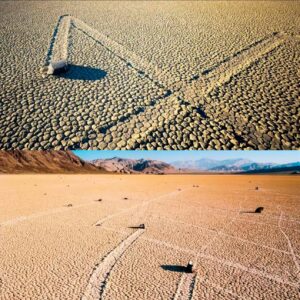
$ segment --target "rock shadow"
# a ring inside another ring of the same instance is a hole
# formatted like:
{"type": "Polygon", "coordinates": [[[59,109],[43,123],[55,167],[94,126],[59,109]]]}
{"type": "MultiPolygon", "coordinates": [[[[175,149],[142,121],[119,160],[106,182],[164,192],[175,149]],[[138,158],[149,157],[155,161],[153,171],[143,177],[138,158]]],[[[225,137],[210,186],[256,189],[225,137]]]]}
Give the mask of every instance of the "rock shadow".
{"type": "Polygon", "coordinates": [[[57,77],[73,80],[95,81],[98,80],[102,79],[107,76],[107,72],[98,68],[88,67],[90,66],[83,66],[70,64],[69,63],[67,72],[59,74],[57,77]]]}
{"type": "Polygon", "coordinates": [[[252,213],[257,214],[258,213],[262,213],[262,212],[264,209],[264,207],[258,207],[253,211],[242,211],[239,213],[252,213]]]}
{"type": "Polygon", "coordinates": [[[141,224],[137,226],[130,226],[127,228],[134,229],[145,229],[145,224],[141,224]]]}
{"type": "Polygon", "coordinates": [[[175,265],[161,265],[161,268],[166,271],[176,272],[185,273],[187,272],[187,268],[185,266],[175,265]]]}

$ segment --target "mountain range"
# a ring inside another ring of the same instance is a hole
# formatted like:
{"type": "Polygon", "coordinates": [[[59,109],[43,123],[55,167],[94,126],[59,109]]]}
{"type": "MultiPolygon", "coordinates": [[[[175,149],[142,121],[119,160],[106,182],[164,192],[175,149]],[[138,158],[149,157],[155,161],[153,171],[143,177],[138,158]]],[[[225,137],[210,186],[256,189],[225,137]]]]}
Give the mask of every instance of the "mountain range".
{"type": "Polygon", "coordinates": [[[155,160],[135,159],[126,159],[116,157],[108,159],[96,159],[89,162],[96,166],[103,168],[108,171],[112,172],[125,173],[135,173],[156,174],[163,174],[178,173],[177,169],[170,165],[164,162],[155,160]]]}
{"type": "Polygon", "coordinates": [[[266,163],[259,163],[249,160],[242,159],[216,160],[211,159],[185,160],[168,163],[156,160],[146,159],[127,159],[116,157],[105,159],[98,159],[90,161],[84,161],[70,151],[39,151],[16,150],[12,151],[0,151],[0,173],[114,173],[137,174],[165,174],[188,173],[238,173],[249,174],[272,173],[300,174],[300,162],[296,162],[284,164],[266,163]]]}
{"type": "Polygon", "coordinates": [[[246,164],[252,163],[252,161],[243,159],[234,159],[222,160],[204,159],[200,159],[198,160],[184,160],[172,162],[171,164],[177,168],[182,169],[199,170],[203,171],[210,170],[216,168],[216,171],[218,167],[226,166],[239,167],[243,165],[248,165],[246,164]]]}
{"type": "Polygon", "coordinates": [[[200,172],[233,173],[261,173],[276,172],[277,169],[283,171],[285,170],[289,172],[296,172],[300,171],[300,162],[289,163],[285,164],[265,163],[258,163],[250,160],[246,160],[241,158],[236,158],[238,159],[221,160],[203,159],[191,161],[192,160],[180,161],[176,161],[171,163],[175,168],[185,170],[192,170],[196,172],[200,172]]]}

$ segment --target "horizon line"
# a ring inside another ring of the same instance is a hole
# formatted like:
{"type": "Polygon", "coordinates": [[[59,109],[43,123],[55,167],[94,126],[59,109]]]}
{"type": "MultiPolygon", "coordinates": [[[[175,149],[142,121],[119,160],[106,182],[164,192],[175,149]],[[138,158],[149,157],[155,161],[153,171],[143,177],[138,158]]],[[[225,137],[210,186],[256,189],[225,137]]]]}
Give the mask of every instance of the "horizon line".
{"type": "Polygon", "coordinates": [[[217,161],[230,160],[248,160],[255,163],[276,164],[282,164],[300,162],[300,151],[285,150],[281,151],[273,150],[229,150],[228,151],[224,150],[220,151],[214,150],[149,150],[142,150],[72,150],[72,152],[80,158],[86,161],[90,161],[98,159],[106,159],[106,160],[115,158],[124,159],[132,159],[136,160],[140,159],[149,160],[156,160],[169,163],[181,161],[197,161],[203,159],[208,159],[217,161]]]}

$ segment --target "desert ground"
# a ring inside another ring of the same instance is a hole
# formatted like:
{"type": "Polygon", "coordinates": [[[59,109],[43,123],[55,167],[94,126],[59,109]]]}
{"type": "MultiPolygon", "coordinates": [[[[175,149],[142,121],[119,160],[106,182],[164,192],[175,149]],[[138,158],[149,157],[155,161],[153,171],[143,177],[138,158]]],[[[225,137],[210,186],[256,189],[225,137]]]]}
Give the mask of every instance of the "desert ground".
{"type": "Polygon", "coordinates": [[[0,299],[193,299],[299,299],[300,277],[300,191],[299,176],[190,175],[0,175],[0,182],[0,299]],[[194,273],[187,273],[185,267],[190,259],[194,264],[194,273]],[[259,214],[251,213],[259,206],[265,209],[259,214]],[[145,224],[145,229],[139,228],[139,224],[145,224]]]}
{"type": "Polygon", "coordinates": [[[1,18],[0,23],[1,42],[0,61],[1,66],[0,115],[0,149],[9,149],[182,149],[298,149],[300,144],[299,129],[299,91],[300,7],[298,1],[245,1],[137,2],[86,2],[49,1],[7,2],[0,3],[1,18]],[[70,65],[68,72],[57,76],[43,76],[41,66],[60,59],[67,59],[70,65]]]}

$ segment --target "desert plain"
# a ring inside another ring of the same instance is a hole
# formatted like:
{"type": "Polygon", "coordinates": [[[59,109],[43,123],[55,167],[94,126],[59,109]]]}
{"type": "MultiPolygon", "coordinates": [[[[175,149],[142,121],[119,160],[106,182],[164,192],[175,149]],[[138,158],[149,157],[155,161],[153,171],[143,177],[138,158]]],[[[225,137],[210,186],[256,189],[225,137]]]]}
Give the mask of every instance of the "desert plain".
{"type": "Polygon", "coordinates": [[[0,101],[0,149],[187,149],[299,149],[299,83],[300,7],[298,1],[166,1],[148,2],[30,1],[1,1],[0,8],[1,13],[0,26],[1,41],[0,50],[1,78],[0,101]],[[56,76],[42,76],[41,67],[59,59],[66,59],[69,64],[69,72],[56,76]]]}
{"type": "Polygon", "coordinates": [[[299,176],[264,175],[45,175],[0,175],[0,299],[144,299],[290,299],[299,299],[300,277],[300,197],[299,176]],[[185,267],[190,259],[194,265],[194,273],[187,273],[185,267]],[[256,207],[264,207],[262,213],[252,213],[256,207]],[[140,224],[144,224],[145,228],[139,228],[140,224]]]}

